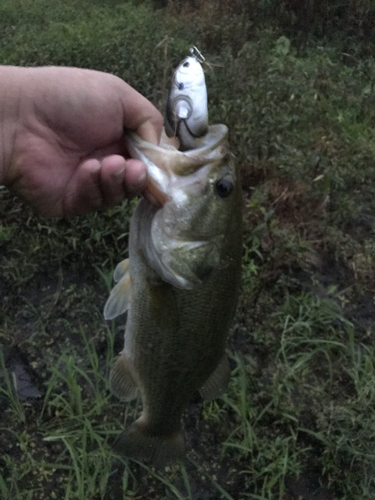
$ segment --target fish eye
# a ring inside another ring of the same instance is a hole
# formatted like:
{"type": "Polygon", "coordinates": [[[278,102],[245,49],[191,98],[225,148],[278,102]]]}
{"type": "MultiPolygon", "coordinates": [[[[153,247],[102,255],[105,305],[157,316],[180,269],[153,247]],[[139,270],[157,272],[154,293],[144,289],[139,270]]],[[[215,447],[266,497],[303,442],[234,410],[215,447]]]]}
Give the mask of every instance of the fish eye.
{"type": "Polygon", "coordinates": [[[187,60],[184,64],[183,62],[183,67],[189,67],[190,65],[190,64],[187,60]]]}
{"type": "Polygon", "coordinates": [[[230,179],[226,178],[224,178],[219,180],[216,184],[215,189],[216,187],[216,192],[221,198],[225,198],[229,196],[231,193],[233,189],[233,183],[230,179]]]}

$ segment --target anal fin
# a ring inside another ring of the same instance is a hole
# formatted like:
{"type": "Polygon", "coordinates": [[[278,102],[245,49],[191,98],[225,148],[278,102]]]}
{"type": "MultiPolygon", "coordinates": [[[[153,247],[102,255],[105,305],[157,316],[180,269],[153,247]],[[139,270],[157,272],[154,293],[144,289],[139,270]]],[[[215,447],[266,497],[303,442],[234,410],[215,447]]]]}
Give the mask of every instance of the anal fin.
{"type": "Polygon", "coordinates": [[[210,401],[219,397],[223,395],[227,388],[228,383],[230,379],[231,372],[227,356],[225,352],[217,367],[211,374],[199,391],[203,399],[207,401],[210,401]]]}
{"type": "Polygon", "coordinates": [[[124,354],[121,353],[111,370],[109,380],[109,386],[112,393],[122,401],[130,401],[136,397],[138,389],[137,385],[133,377],[129,368],[124,354]]]}

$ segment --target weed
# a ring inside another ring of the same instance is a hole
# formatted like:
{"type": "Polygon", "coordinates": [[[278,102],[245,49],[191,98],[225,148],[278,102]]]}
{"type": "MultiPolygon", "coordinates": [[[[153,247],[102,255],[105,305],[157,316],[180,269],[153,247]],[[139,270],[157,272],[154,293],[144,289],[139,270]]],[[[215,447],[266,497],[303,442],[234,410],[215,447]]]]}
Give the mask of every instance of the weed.
{"type": "Polygon", "coordinates": [[[0,366],[1,370],[0,375],[0,381],[2,378],[2,386],[0,386],[0,395],[5,396],[9,403],[12,414],[15,421],[20,423],[24,423],[26,419],[24,409],[22,404],[19,399],[17,392],[17,380],[14,373],[10,373],[5,364],[4,356],[2,351],[0,351],[0,366]]]}

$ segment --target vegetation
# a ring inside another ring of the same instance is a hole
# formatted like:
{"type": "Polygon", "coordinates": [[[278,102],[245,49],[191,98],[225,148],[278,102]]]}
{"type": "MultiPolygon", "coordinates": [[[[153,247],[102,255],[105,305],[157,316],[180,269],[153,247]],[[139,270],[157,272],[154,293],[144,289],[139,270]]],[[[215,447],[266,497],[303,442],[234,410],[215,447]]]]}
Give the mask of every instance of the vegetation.
{"type": "Polygon", "coordinates": [[[0,256],[2,309],[0,313],[0,499],[9,500],[63,499],[68,500],[192,499],[371,500],[375,497],[375,347],[374,343],[375,213],[375,62],[371,32],[375,10],[374,0],[277,2],[269,0],[143,2],[112,0],[54,0],[2,0],[0,7],[0,63],[23,65],[73,65],[114,72],[139,90],[162,110],[172,71],[194,43],[206,57],[210,122],[228,124],[232,147],[243,173],[244,211],[243,285],[237,315],[227,348],[234,373],[227,394],[217,401],[202,404],[197,395],[183,417],[188,452],[185,464],[160,471],[114,456],[110,445],[127,420],[136,418],[140,402],[125,406],[109,394],[107,380],[113,357],[122,347],[123,322],[104,323],[101,312],[110,287],[113,267],[126,256],[131,202],[110,211],[70,220],[44,219],[0,187],[0,256]]]}

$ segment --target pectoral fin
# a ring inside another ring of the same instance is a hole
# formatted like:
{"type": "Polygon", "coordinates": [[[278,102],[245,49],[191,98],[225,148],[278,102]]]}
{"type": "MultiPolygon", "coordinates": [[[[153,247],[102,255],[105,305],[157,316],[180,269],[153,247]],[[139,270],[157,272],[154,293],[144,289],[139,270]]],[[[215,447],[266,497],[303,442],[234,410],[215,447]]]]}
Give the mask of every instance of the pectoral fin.
{"type": "Polygon", "coordinates": [[[203,399],[207,401],[210,401],[219,397],[226,391],[228,383],[230,379],[231,373],[227,356],[224,352],[224,355],[216,368],[209,377],[199,391],[203,399]]]}
{"type": "Polygon", "coordinates": [[[131,370],[128,365],[124,354],[122,352],[111,370],[109,380],[109,386],[112,393],[122,401],[130,401],[136,397],[138,389],[137,385],[132,375],[131,370]]]}
{"type": "Polygon", "coordinates": [[[119,263],[116,267],[113,276],[115,282],[118,283],[125,275],[129,273],[129,259],[125,259],[119,263]]]}
{"type": "MultiPolygon", "coordinates": [[[[131,278],[129,272],[125,272],[119,282],[115,286],[112,290],[108,299],[105,305],[103,313],[105,319],[108,320],[113,319],[121,314],[125,313],[128,309],[130,305],[131,293],[131,278]]],[[[118,266],[115,271],[115,275],[118,268],[118,266]]]]}

